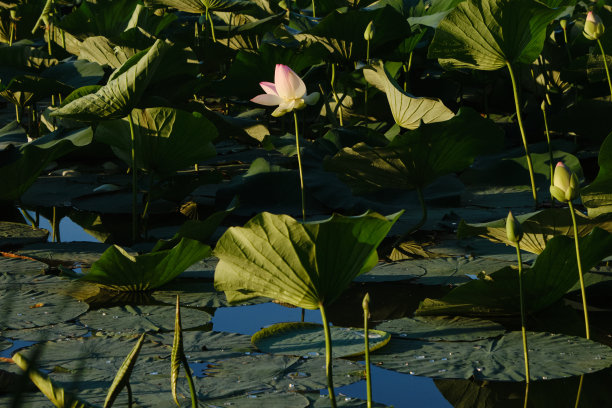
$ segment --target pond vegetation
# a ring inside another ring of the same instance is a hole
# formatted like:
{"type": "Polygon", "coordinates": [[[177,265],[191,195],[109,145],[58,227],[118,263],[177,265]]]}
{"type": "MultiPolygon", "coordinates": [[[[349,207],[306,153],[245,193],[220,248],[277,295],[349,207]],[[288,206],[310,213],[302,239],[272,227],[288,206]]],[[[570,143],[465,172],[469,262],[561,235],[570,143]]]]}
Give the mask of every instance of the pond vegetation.
{"type": "Polygon", "coordinates": [[[0,3],[0,363],[0,405],[14,407],[218,407],[331,407],[413,406],[424,395],[406,395],[390,400],[377,391],[377,377],[384,371],[431,378],[448,405],[458,407],[611,407],[612,346],[612,120],[612,57],[612,4],[607,0],[153,0],[12,0],[0,3]],[[276,310],[294,308],[297,322],[271,317],[275,324],[232,332],[215,330],[215,318],[225,310],[244,311],[274,301],[276,310]],[[68,218],[93,239],[76,243],[60,226],[68,218]],[[350,384],[363,387],[362,400],[342,393],[350,384]]]}

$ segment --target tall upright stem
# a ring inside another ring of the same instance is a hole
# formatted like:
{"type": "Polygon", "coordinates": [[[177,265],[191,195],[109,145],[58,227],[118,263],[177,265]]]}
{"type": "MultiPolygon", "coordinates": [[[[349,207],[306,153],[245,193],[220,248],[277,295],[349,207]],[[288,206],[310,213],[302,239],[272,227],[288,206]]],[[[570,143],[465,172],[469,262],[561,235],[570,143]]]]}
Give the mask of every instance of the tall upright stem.
{"type": "Polygon", "coordinates": [[[343,124],[343,115],[341,102],[335,90],[335,63],[332,63],[331,66],[332,71],[331,76],[331,84],[332,92],[334,96],[336,103],[336,110],[338,111],[339,119],[339,123],[342,128],[343,124]]]}
{"type": "Polygon", "coordinates": [[[129,120],[131,141],[131,158],[132,180],[132,242],[136,242],[138,226],[137,203],[137,173],[135,153],[136,148],[135,145],[135,138],[133,121],[131,111],[128,116],[129,120]]]}
{"type": "Polygon", "coordinates": [[[523,125],[518,94],[518,90],[517,85],[511,64],[506,60],[506,64],[509,71],[513,88],[515,107],[523,144],[527,161],[530,178],[532,189],[532,193],[535,205],[537,206],[537,193],[535,183],[533,167],[532,162],[529,151],[525,133],[523,125]]]}
{"type": "Polygon", "coordinates": [[[552,148],[549,129],[547,120],[546,103],[547,102],[543,101],[542,108],[543,117],[544,121],[546,135],[549,153],[549,158],[550,180],[550,184],[553,185],[554,183],[554,174],[553,157],[552,148]]]}
{"type": "Polygon", "coordinates": [[[599,46],[603,59],[605,69],[609,86],[610,90],[611,98],[612,101],[612,82],[606,58],[606,55],[602,44],[600,40],[598,39],[596,40],[599,46]]]}
{"type": "Polygon", "coordinates": [[[312,0],[312,12],[313,18],[316,18],[315,0],[312,0]]]}
{"type": "Polygon", "coordinates": [[[336,408],[336,402],[333,382],[332,359],[332,343],[328,320],[327,319],[324,307],[322,301],[319,305],[319,309],[321,314],[324,330],[325,337],[326,357],[326,372],[328,389],[331,405],[332,408],[336,408]]]}
{"type": "Polygon", "coordinates": [[[582,301],[584,312],[586,334],[586,338],[590,340],[590,330],[589,326],[587,305],[583,275],[579,247],[579,242],[577,226],[574,208],[572,202],[568,201],[569,208],[571,213],[573,226],[575,245],[576,255],[581,291],[582,301]]]}
{"type": "Polygon", "coordinates": [[[581,392],[583,384],[584,374],[580,376],[579,386],[578,389],[575,404],[575,408],[579,408],[580,402],[581,392]]]}
{"type": "Polygon", "coordinates": [[[302,218],[304,222],[306,221],[305,196],[303,174],[299,141],[298,131],[299,131],[297,115],[296,110],[293,111],[295,127],[296,147],[298,162],[300,181],[301,198],[302,214],[302,218]]]}
{"type": "Polygon", "coordinates": [[[362,305],[363,305],[364,315],[364,328],[365,350],[366,379],[367,393],[367,408],[372,408],[372,396],[371,373],[370,361],[369,348],[369,335],[368,322],[370,313],[369,312],[369,293],[367,293],[364,298],[362,305]]]}
{"type": "Polygon", "coordinates": [[[211,34],[213,42],[216,42],[216,38],[215,34],[214,25],[211,14],[208,8],[206,8],[206,17],[209,22],[211,30],[211,34]]]}
{"type": "Polygon", "coordinates": [[[520,245],[517,241],[516,246],[517,257],[518,263],[519,285],[520,304],[521,320],[521,327],[523,344],[525,365],[525,375],[526,383],[529,384],[530,380],[529,370],[529,366],[528,349],[526,333],[525,317],[524,302],[523,294],[522,275],[522,259],[520,249],[520,245]]]}
{"type": "Polygon", "coordinates": [[[193,381],[191,372],[187,359],[183,353],[182,360],[182,362],[185,370],[185,374],[188,384],[189,387],[192,406],[192,408],[196,408],[198,407],[198,403],[197,396],[195,391],[195,387],[193,381]]]}

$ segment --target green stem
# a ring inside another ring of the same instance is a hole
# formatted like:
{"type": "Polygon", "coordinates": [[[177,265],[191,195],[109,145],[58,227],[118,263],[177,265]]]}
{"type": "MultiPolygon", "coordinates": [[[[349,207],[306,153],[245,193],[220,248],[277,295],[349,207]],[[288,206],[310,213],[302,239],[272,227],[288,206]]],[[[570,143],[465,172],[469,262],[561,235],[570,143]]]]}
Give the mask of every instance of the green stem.
{"type": "Polygon", "coordinates": [[[606,55],[602,44],[600,40],[598,39],[596,40],[599,46],[600,50],[602,54],[604,65],[610,90],[611,99],[612,101],[612,82],[606,58],[606,55]]]}
{"type": "Polygon", "coordinates": [[[530,382],[529,367],[528,346],[527,343],[526,330],[525,319],[524,300],[523,296],[522,273],[522,261],[519,242],[517,242],[516,245],[517,258],[518,262],[519,286],[520,305],[521,319],[521,327],[523,344],[525,365],[525,378],[527,385],[530,382]]]}
{"type": "Polygon", "coordinates": [[[527,382],[525,386],[524,403],[524,408],[527,408],[528,406],[528,400],[529,386],[529,382],[527,382]]]}
{"type": "Polygon", "coordinates": [[[295,127],[296,147],[298,162],[300,181],[301,198],[302,212],[302,218],[304,222],[306,221],[305,196],[303,174],[300,149],[298,131],[298,123],[297,114],[295,110],[293,111],[295,127]]]}
{"type": "Polygon", "coordinates": [[[312,0],[312,12],[313,18],[316,18],[315,0],[312,0]]]}
{"type": "Polygon", "coordinates": [[[216,42],[215,32],[214,27],[214,25],[211,14],[207,7],[206,12],[206,17],[208,20],[209,21],[211,30],[211,34],[213,42],[216,42]]]}
{"type": "Polygon", "coordinates": [[[16,105],[15,106],[16,122],[19,123],[21,123],[20,116],[19,107],[20,106],[16,105]]]}
{"type": "Polygon", "coordinates": [[[427,219],[428,212],[423,193],[421,188],[417,188],[416,190],[421,207],[422,211],[422,216],[418,223],[405,233],[402,235],[394,242],[393,247],[402,252],[399,246],[404,240],[422,227],[425,223],[427,219]]]}
{"type": "Polygon", "coordinates": [[[370,59],[370,40],[367,40],[367,44],[366,57],[366,63],[369,63],[370,59]]]}
{"type": "Polygon", "coordinates": [[[340,126],[343,127],[343,115],[341,102],[335,90],[335,63],[332,63],[331,68],[332,68],[331,79],[331,84],[332,92],[334,96],[336,103],[336,110],[338,111],[339,121],[340,126]]]}
{"type": "Polygon", "coordinates": [[[517,118],[521,134],[523,144],[527,161],[531,184],[534,202],[537,208],[537,195],[535,183],[533,167],[531,157],[529,151],[525,133],[523,125],[518,94],[518,90],[517,85],[511,64],[507,60],[506,63],[509,71],[512,83],[514,96],[515,106],[517,114],[517,118]]]}
{"type": "Polygon", "coordinates": [[[36,222],[32,217],[25,209],[21,208],[20,209],[20,210],[25,219],[31,223],[33,229],[38,227],[36,226],[38,226],[36,222]]]}
{"type": "Polygon", "coordinates": [[[185,371],[185,375],[188,382],[188,386],[189,386],[192,405],[192,408],[197,408],[198,406],[198,402],[192,377],[188,362],[186,358],[183,353],[182,360],[182,361],[185,371]]]}
{"type": "Polygon", "coordinates": [[[579,386],[578,389],[575,404],[575,408],[578,408],[579,406],[581,394],[581,392],[583,384],[584,374],[580,376],[579,386]]]}
{"type": "Polygon", "coordinates": [[[366,379],[367,393],[367,408],[372,408],[372,396],[371,373],[370,361],[369,344],[369,335],[368,322],[370,313],[369,312],[369,294],[366,294],[363,302],[364,318],[364,328],[365,350],[366,379]]]}
{"type": "Polygon", "coordinates": [[[15,31],[15,24],[12,20],[10,23],[9,36],[9,46],[12,46],[13,40],[13,35],[15,31]]]}
{"type": "Polygon", "coordinates": [[[328,389],[331,405],[332,408],[336,408],[336,401],[333,382],[332,361],[332,343],[330,331],[324,307],[322,301],[319,305],[319,309],[321,314],[324,330],[325,337],[326,355],[326,372],[328,389]]]}
{"type": "Polygon", "coordinates": [[[563,29],[564,41],[566,51],[568,55],[569,62],[571,63],[572,61],[572,57],[569,45],[567,34],[567,30],[565,29],[563,29]]]}
{"type": "Polygon", "coordinates": [[[542,108],[542,110],[544,122],[547,141],[549,153],[549,165],[550,177],[550,181],[551,187],[554,183],[554,174],[553,157],[552,148],[549,129],[547,119],[546,106],[545,102],[542,108]]]}
{"type": "Polygon", "coordinates": [[[56,209],[55,205],[52,209],[52,242],[56,242],[56,230],[57,232],[56,223],[57,223],[56,216],[56,209]]]}
{"type": "Polygon", "coordinates": [[[568,201],[569,208],[571,213],[573,226],[576,254],[576,258],[577,262],[581,291],[582,301],[584,311],[586,334],[586,338],[590,340],[590,330],[589,326],[587,305],[583,275],[579,247],[579,240],[576,220],[573,205],[571,201],[568,201]]]}
{"type": "Polygon", "coordinates": [[[136,242],[138,228],[137,207],[137,173],[136,164],[135,149],[136,151],[135,142],[135,138],[133,121],[131,113],[128,116],[129,120],[131,140],[131,158],[132,180],[132,242],[136,242]]]}
{"type": "Polygon", "coordinates": [[[131,386],[128,380],[126,383],[126,389],[128,396],[128,407],[131,408],[132,406],[133,396],[131,386]]]}

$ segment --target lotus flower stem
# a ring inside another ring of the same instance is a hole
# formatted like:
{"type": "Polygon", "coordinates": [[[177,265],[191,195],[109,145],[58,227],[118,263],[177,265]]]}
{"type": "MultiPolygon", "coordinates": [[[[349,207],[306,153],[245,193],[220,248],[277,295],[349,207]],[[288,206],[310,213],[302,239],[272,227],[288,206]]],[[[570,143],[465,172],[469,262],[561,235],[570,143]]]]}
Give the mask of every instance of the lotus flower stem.
{"type": "Polygon", "coordinates": [[[573,204],[572,204],[571,199],[568,203],[572,218],[573,227],[577,262],[581,292],[582,301],[584,312],[586,335],[586,339],[590,339],[590,330],[589,325],[587,305],[583,275],[579,247],[579,242],[577,226],[573,204]]]}
{"type": "Polygon", "coordinates": [[[20,106],[16,105],[15,106],[16,122],[19,123],[21,123],[20,116],[19,107],[20,106]]]}
{"type": "Polygon", "coordinates": [[[563,31],[565,48],[567,53],[569,62],[571,63],[572,59],[572,57],[569,45],[567,34],[567,29],[566,25],[562,25],[562,29],[563,31]]]}
{"type": "Polygon", "coordinates": [[[419,186],[416,190],[421,207],[422,211],[422,216],[418,223],[405,233],[402,235],[394,242],[393,247],[397,249],[401,252],[403,251],[397,247],[406,239],[411,235],[422,227],[425,223],[427,219],[428,213],[427,208],[422,190],[419,186]]]}
{"type": "Polygon", "coordinates": [[[336,408],[336,402],[333,381],[332,354],[332,343],[328,320],[327,319],[323,303],[319,303],[319,309],[321,314],[325,337],[326,355],[326,372],[328,389],[331,405],[332,408],[336,408]]]}
{"type": "Polygon", "coordinates": [[[317,18],[316,17],[315,0],[312,0],[312,14],[313,18],[317,18]]]}
{"type": "Polygon", "coordinates": [[[336,103],[336,110],[338,111],[339,121],[340,126],[343,127],[343,115],[341,102],[335,90],[335,63],[332,63],[331,66],[331,87],[336,103]]]}
{"type": "Polygon", "coordinates": [[[529,383],[528,381],[525,385],[524,403],[524,408],[527,408],[528,406],[528,399],[529,387],[529,383]]]}
{"type": "Polygon", "coordinates": [[[372,407],[372,396],[371,373],[370,363],[369,346],[369,337],[368,322],[370,314],[369,309],[369,304],[370,298],[369,293],[366,293],[362,303],[364,314],[364,330],[365,352],[366,377],[367,395],[367,407],[370,408],[372,407]]]}
{"type": "Polygon", "coordinates": [[[25,209],[21,208],[20,209],[20,210],[25,219],[31,223],[32,225],[32,229],[34,229],[38,227],[37,223],[36,222],[32,217],[25,209]]]}
{"type": "Polygon", "coordinates": [[[182,358],[182,362],[185,370],[185,375],[188,383],[192,405],[192,408],[197,408],[198,406],[198,402],[194,384],[188,362],[185,356],[183,354],[182,358]]]}
{"type": "MultiPolygon", "coordinates": [[[[520,243],[516,241],[516,248],[518,265],[519,283],[520,310],[521,314],[521,327],[523,344],[525,364],[525,379],[528,385],[530,381],[529,368],[528,348],[527,341],[526,332],[524,300],[523,294],[522,275],[522,259],[520,249],[520,243]]],[[[526,393],[527,396],[527,390],[526,393]]]]}
{"type": "Polygon", "coordinates": [[[580,377],[579,385],[576,398],[575,407],[575,408],[579,408],[580,402],[581,392],[583,384],[584,375],[583,373],[580,377]]]}
{"type": "Polygon", "coordinates": [[[546,105],[546,101],[543,101],[541,107],[543,115],[544,122],[549,154],[550,181],[552,186],[554,182],[554,173],[553,158],[552,147],[547,119],[546,105]]]}
{"type": "Polygon", "coordinates": [[[13,35],[15,32],[15,23],[11,20],[9,27],[9,46],[12,46],[13,40],[13,35]]]}
{"type": "Polygon", "coordinates": [[[215,32],[214,28],[214,24],[212,18],[211,13],[210,13],[208,8],[206,8],[206,17],[209,22],[211,30],[211,34],[213,42],[216,42],[215,32]]]}
{"type": "Polygon", "coordinates": [[[517,115],[517,119],[519,126],[521,134],[530,176],[531,185],[532,189],[532,193],[535,205],[537,206],[537,193],[535,183],[533,167],[531,157],[529,151],[524,128],[523,126],[519,99],[518,94],[518,90],[513,70],[510,62],[506,61],[507,66],[509,71],[513,88],[514,98],[516,111],[517,115]]]}
{"type": "Polygon", "coordinates": [[[611,99],[612,101],[612,82],[606,58],[606,55],[602,44],[600,40],[598,39],[596,40],[599,46],[600,50],[602,54],[603,60],[604,65],[610,90],[611,99]]]}
{"type": "Polygon", "coordinates": [[[295,127],[296,147],[298,162],[300,181],[301,198],[302,214],[302,218],[304,222],[306,221],[305,198],[304,184],[303,177],[303,171],[302,166],[300,149],[298,133],[299,129],[297,115],[295,109],[293,112],[295,127]]]}
{"type": "Polygon", "coordinates": [[[129,121],[131,140],[131,159],[132,181],[132,242],[135,242],[137,237],[138,224],[137,211],[137,173],[135,151],[135,138],[133,120],[131,112],[128,115],[129,121]]]}

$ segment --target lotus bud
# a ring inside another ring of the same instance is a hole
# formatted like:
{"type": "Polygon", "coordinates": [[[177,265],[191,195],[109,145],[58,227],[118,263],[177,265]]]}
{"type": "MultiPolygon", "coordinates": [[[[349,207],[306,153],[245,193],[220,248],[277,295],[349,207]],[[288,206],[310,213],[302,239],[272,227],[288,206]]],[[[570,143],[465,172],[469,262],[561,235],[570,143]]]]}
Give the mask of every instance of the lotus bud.
{"type": "Polygon", "coordinates": [[[520,223],[513,215],[511,211],[510,211],[507,218],[506,223],[506,231],[508,240],[514,243],[520,242],[523,236],[522,228],[520,223]]]}
{"type": "Polygon", "coordinates": [[[370,22],[366,28],[365,32],[364,33],[364,39],[367,41],[371,41],[375,33],[375,30],[373,25],[373,21],[370,21],[370,22]]]}
{"type": "Polygon", "coordinates": [[[605,28],[602,21],[600,17],[591,11],[589,11],[587,15],[584,27],[583,33],[586,38],[590,40],[597,40],[604,34],[605,28]]]}
{"type": "Polygon", "coordinates": [[[541,109],[544,113],[546,110],[546,108],[547,104],[546,99],[544,99],[541,104],[541,109]]]}
{"type": "Polygon", "coordinates": [[[18,20],[19,18],[19,11],[16,9],[10,9],[9,13],[12,20],[18,20]]]}
{"type": "Polygon", "coordinates": [[[206,23],[206,16],[204,15],[200,15],[198,19],[198,23],[200,26],[204,26],[206,23]]]}
{"type": "Polygon", "coordinates": [[[564,32],[567,28],[567,19],[564,18],[560,20],[559,23],[563,31],[564,29],[564,32]]]}
{"type": "Polygon", "coordinates": [[[561,202],[568,202],[579,196],[579,185],[577,177],[575,173],[571,172],[571,170],[561,162],[558,162],[553,174],[553,185],[550,186],[550,190],[551,196],[561,202]]]}
{"type": "Polygon", "coordinates": [[[367,292],[363,299],[362,303],[362,307],[364,311],[364,314],[367,314],[368,319],[370,317],[369,308],[370,296],[367,292]]]}

